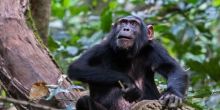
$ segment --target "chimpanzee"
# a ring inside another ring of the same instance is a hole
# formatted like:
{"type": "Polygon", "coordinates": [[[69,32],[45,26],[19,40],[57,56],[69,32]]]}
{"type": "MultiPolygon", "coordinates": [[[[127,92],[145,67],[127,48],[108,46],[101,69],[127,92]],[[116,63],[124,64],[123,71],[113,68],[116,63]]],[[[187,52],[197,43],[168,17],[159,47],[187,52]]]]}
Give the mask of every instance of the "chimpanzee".
{"type": "Polygon", "coordinates": [[[89,49],[77,60],[70,65],[68,71],[68,75],[70,79],[77,80],[88,83],[90,91],[90,96],[81,97],[78,101],[76,105],[77,110],[129,110],[130,107],[134,102],[146,99],[151,100],[155,99],[159,99],[162,104],[170,108],[174,109],[181,105],[187,89],[188,83],[188,78],[187,74],[180,66],[172,57],[168,55],[167,51],[157,42],[153,38],[153,29],[152,25],[146,25],[141,18],[134,16],[127,16],[119,19],[112,27],[112,29],[107,38],[100,43],[89,49]],[[154,73],[158,73],[165,77],[168,81],[167,88],[161,96],[154,81],[154,73]]]}

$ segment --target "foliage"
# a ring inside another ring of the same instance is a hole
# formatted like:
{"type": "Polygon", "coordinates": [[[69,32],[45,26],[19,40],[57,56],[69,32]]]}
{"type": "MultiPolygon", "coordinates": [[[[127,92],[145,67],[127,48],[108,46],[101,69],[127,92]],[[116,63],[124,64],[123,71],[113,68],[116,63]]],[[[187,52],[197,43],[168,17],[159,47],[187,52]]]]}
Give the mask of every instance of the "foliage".
{"type": "Polygon", "coordinates": [[[99,42],[107,33],[110,29],[113,22],[118,17],[132,14],[133,15],[141,16],[147,24],[154,24],[155,36],[167,49],[171,55],[178,59],[182,66],[189,70],[190,80],[190,86],[187,99],[189,104],[199,109],[215,109],[220,108],[220,79],[219,75],[220,69],[220,46],[218,42],[220,41],[220,23],[219,18],[220,4],[219,0],[208,1],[200,0],[168,0],[164,1],[160,0],[151,0],[147,1],[141,0],[82,0],[52,0],[52,15],[50,25],[50,36],[48,44],[50,50],[61,67],[65,70],[67,69],[69,63],[75,59],[86,49],[99,42]]]}

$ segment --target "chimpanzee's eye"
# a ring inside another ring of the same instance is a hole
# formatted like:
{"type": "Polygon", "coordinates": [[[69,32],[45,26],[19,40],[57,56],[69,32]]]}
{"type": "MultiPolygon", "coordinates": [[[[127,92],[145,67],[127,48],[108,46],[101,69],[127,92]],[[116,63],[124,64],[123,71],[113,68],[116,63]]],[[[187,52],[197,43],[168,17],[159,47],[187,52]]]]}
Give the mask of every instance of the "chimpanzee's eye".
{"type": "Polygon", "coordinates": [[[119,23],[123,25],[127,24],[128,21],[124,19],[120,20],[119,23]]]}

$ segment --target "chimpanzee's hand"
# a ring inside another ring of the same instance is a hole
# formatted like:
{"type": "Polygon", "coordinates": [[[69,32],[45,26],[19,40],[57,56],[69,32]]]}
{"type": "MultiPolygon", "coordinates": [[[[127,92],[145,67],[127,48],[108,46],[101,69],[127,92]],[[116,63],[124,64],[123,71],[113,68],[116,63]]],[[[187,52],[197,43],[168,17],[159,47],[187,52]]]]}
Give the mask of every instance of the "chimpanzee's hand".
{"type": "Polygon", "coordinates": [[[159,100],[162,105],[167,107],[170,108],[174,108],[174,109],[182,105],[183,99],[183,98],[177,96],[171,93],[167,93],[163,95],[162,95],[159,100]]]}
{"type": "Polygon", "coordinates": [[[141,96],[142,91],[134,84],[129,84],[125,85],[127,87],[123,89],[122,88],[123,96],[127,101],[132,102],[138,100],[141,96]]]}

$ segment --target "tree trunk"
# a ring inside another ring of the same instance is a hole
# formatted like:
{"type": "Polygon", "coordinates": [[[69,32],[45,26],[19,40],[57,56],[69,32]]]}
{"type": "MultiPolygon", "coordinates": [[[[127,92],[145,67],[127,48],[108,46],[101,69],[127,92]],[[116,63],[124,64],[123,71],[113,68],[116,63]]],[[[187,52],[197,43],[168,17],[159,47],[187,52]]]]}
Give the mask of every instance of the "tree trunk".
{"type": "Polygon", "coordinates": [[[31,10],[31,11],[33,18],[34,21],[38,32],[45,45],[47,44],[48,28],[49,19],[51,10],[50,11],[51,7],[51,0],[30,0],[31,10]]]}
{"type": "MultiPolygon", "coordinates": [[[[33,83],[40,81],[46,82],[48,84],[57,84],[58,79],[62,73],[52,59],[49,54],[47,50],[38,42],[31,29],[28,28],[25,21],[24,13],[27,8],[28,0],[1,0],[0,3],[0,78],[2,85],[7,91],[8,95],[16,99],[28,100],[29,94],[30,89],[33,83]]],[[[77,96],[76,92],[69,94],[60,94],[55,97],[54,101],[35,101],[36,103],[40,102],[44,102],[44,104],[55,107],[64,107],[72,102],[67,100],[74,100],[77,96]],[[59,100],[63,98],[65,100],[59,100]]],[[[65,79],[61,85],[65,88],[70,86],[70,82],[65,79]]],[[[29,110],[31,109],[20,105],[17,105],[16,107],[23,110],[25,109],[29,110]]]]}

